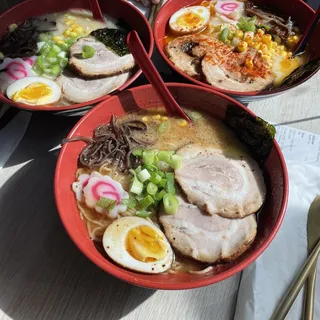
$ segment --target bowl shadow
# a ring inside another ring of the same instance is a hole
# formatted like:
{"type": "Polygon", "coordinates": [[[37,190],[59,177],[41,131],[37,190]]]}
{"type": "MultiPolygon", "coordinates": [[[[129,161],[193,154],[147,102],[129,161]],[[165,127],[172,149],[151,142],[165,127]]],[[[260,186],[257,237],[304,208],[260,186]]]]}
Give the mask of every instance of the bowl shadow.
{"type": "Polygon", "coordinates": [[[56,146],[67,133],[74,124],[75,119],[62,119],[53,126],[49,126],[51,117],[41,115],[41,123],[35,114],[34,122],[29,129],[24,139],[9,161],[6,166],[10,171],[12,166],[30,160],[5,182],[1,188],[0,201],[0,309],[14,320],[53,319],[119,319],[129,313],[151,296],[155,291],[135,287],[110,276],[98,268],[83,256],[70,239],[64,230],[57,212],[53,192],[53,178],[57,155],[60,150],[47,151],[56,146]],[[35,140],[33,136],[40,132],[41,136],[35,140]],[[136,298],[127,302],[132,295],[136,298]]]}

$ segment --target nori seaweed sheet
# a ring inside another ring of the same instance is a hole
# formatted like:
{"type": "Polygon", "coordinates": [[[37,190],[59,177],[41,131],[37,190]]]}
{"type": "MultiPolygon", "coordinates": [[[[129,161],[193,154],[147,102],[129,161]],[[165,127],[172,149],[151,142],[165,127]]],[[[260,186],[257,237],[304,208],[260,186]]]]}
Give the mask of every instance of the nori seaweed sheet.
{"type": "Polygon", "coordinates": [[[273,142],[276,132],[275,127],[262,119],[258,117],[255,117],[249,114],[245,111],[233,105],[228,105],[226,112],[226,117],[225,121],[227,125],[233,129],[239,139],[248,147],[251,152],[253,157],[259,162],[264,162],[270,153],[273,146],[273,142]]]}
{"type": "Polygon", "coordinates": [[[126,41],[127,33],[117,29],[101,28],[103,29],[98,29],[91,32],[90,35],[92,36],[102,43],[111,50],[113,51],[120,56],[123,56],[130,53],[127,46],[126,41]]]}

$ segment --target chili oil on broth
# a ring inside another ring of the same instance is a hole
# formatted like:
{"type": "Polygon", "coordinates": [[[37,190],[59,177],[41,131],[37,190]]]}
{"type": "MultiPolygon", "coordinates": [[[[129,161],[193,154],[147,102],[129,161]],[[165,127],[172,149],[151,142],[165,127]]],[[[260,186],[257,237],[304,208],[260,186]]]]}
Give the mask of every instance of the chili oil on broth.
{"type": "MultiPolygon", "coordinates": [[[[213,117],[206,112],[183,109],[190,114],[195,113],[196,115],[193,125],[186,124],[183,119],[176,117],[168,117],[163,106],[126,114],[117,119],[119,124],[129,121],[136,120],[142,120],[146,122],[148,126],[147,133],[136,132],[135,137],[150,141],[156,141],[146,149],[175,151],[188,144],[196,143],[205,147],[215,147],[232,156],[239,159],[245,154],[248,154],[246,147],[241,143],[232,131],[223,123],[223,121],[213,117]],[[159,124],[168,123],[167,129],[163,132],[159,133],[159,124]]],[[[81,219],[85,222],[88,232],[98,250],[106,259],[110,259],[104,251],[101,241],[105,230],[113,221],[105,215],[97,212],[93,209],[88,208],[84,203],[77,201],[81,219]]],[[[107,164],[100,167],[91,169],[87,168],[79,168],[76,173],[76,179],[81,174],[89,174],[94,171],[98,171],[101,175],[108,175],[121,184],[125,191],[129,192],[131,174],[121,172],[107,164]]],[[[173,274],[187,272],[200,271],[209,267],[208,264],[199,262],[188,258],[176,252],[175,255],[175,260],[172,267],[168,272],[173,274]]],[[[121,217],[135,215],[135,209],[129,209],[125,212],[118,215],[121,217]]],[[[161,228],[157,215],[147,219],[152,222],[157,226],[161,228]]]]}

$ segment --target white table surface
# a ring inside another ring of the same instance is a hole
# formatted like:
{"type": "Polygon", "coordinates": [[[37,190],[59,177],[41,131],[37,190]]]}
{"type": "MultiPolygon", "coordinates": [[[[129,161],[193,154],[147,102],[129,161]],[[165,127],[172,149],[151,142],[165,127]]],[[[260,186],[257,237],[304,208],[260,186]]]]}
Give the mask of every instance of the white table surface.
{"type": "MultiPolygon", "coordinates": [[[[127,319],[160,319],[200,319],[225,320],[233,317],[240,274],[222,282],[205,288],[183,291],[156,291],[135,287],[118,280],[106,274],[90,262],[81,254],[68,237],[61,224],[56,210],[53,193],[53,176],[58,150],[49,151],[59,144],[62,138],[66,135],[77,119],[60,117],[58,123],[53,116],[42,114],[34,114],[25,136],[5,167],[0,173],[0,320],[74,319],[127,319]]],[[[280,96],[251,104],[249,108],[255,111],[258,115],[276,123],[285,123],[304,130],[320,133],[320,73],[300,87],[280,96]]]]}

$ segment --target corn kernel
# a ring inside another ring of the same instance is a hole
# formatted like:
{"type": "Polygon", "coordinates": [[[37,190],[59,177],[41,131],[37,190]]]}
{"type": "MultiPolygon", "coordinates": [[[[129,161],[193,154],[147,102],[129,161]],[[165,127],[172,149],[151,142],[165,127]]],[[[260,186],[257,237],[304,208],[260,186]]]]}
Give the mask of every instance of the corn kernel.
{"type": "Polygon", "coordinates": [[[257,43],[254,43],[253,48],[256,48],[254,49],[259,50],[261,45],[259,42],[255,42],[257,43]]]}
{"type": "Polygon", "coordinates": [[[268,50],[268,48],[266,44],[261,44],[260,48],[262,51],[263,52],[269,51],[268,50]]]}
{"type": "Polygon", "coordinates": [[[57,43],[57,44],[61,44],[59,45],[66,43],[62,40],[58,40],[57,43]]]}
{"type": "Polygon", "coordinates": [[[252,59],[247,58],[245,61],[245,66],[249,69],[251,69],[253,67],[253,63],[252,59]]]}
{"type": "Polygon", "coordinates": [[[271,57],[267,54],[263,54],[262,57],[264,60],[269,60],[270,58],[271,57]]]}
{"type": "Polygon", "coordinates": [[[65,24],[69,26],[70,25],[73,23],[73,20],[67,19],[69,20],[66,20],[65,24]]]}
{"type": "Polygon", "coordinates": [[[55,36],[51,39],[55,42],[56,42],[63,39],[62,38],[61,36],[55,36]]]}
{"type": "Polygon", "coordinates": [[[281,51],[282,49],[282,51],[285,50],[285,46],[284,45],[280,45],[279,47],[281,51]]]}
{"type": "Polygon", "coordinates": [[[263,29],[258,29],[257,32],[257,34],[261,36],[265,34],[263,33],[265,33],[263,29]]]}
{"type": "Polygon", "coordinates": [[[282,52],[281,50],[281,56],[283,57],[287,57],[287,52],[283,50],[282,52]]]}
{"type": "Polygon", "coordinates": [[[266,34],[265,36],[264,34],[263,40],[266,42],[270,42],[272,40],[272,36],[270,34],[266,34]]]}
{"type": "Polygon", "coordinates": [[[231,43],[232,42],[228,39],[223,42],[227,45],[230,45],[231,43]]]}
{"type": "Polygon", "coordinates": [[[77,28],[78,26],[79,25],[75,23],[70,26],[73,28],[77,28]]]}
{"type": "Polygon", "coordinates": [[[240,39],[242,39],[244,35],[243,31],[241,30],[236,30],[235,34],[235,38],[236,37],[240,39]]]}
{"type": "Polygon", "coordinates": [[[149,120],[150,119],[146,116],[144,116],[144,118],[143,116],[141,120],[145,122],[148,122],[149,120]]]}
{"type": "Polygon", "coordinates": [[[287,55],[290,59],[291,58],[293,54],[292,52],[288,52],[287,55]]]}
{"type": "Polygon", "coordinates": [[[71,33],[70,31],[70,36],[73,37],[77,37],[78,35],[76,32],[72,31],[71,33]]]}
{"type": "Polygon", "coordinates": [[[210,7],[210,1],[202,1],[200,5],[206,7],[210,7]]]}
{"type": "Polygon", "coordinates": [[[157,115],[152,116],[152,119],[155,120],[160,120],[161,118],[161,116],[159,114],[157,115]]]}
{"type": "Polygon", "coordinates": [[[62,34],[66,37],[70,36],[70,33],[72,33],[68,30],[67,30],[62,34]]]}
{"type": "Polygon", "coordinates": [[[275,35],[274,37],[274,41],[278,44],[282,43],[281,42],[281,38],[279,36],[275,35]]]}
{"type": "Polygon", "coordinates": [[[167,121],[168,119],[168,117],[166,116],[162,116],[161,119],[163,121],[167,121]]]}
{"type": "Polygon", "coordinates": [[[295,36],[292,37],[293,41],[296,42],[299,40],[299,37],[295,35],[295,36]]]}
{"type": "Polygon", "coordinates": [[[272,42],[272,48],[274,48],[274,49],[278,47],[278,44],[276,42],[272,42]]]}
{"type": "Polygon", "coordinates": [[[248,44],[246,42],[242,41],[238,44],[237,48],[239,52],[243,52],[247,50],[248,44]]]}
{"type": "Polygon", "coordinates": [[[187,126],[187,124],[188,124],[186,120],[182,119],[181,119],[177,120],[177,122],[178,126],[183,127],[187,126]]]}
{"type": "Polygon", "coordinates": [[[77,29],[76,27],[74,31],[80,33],[84,32],[83,31],[83,28],[80,26],[77,27],[77,29]]]}

